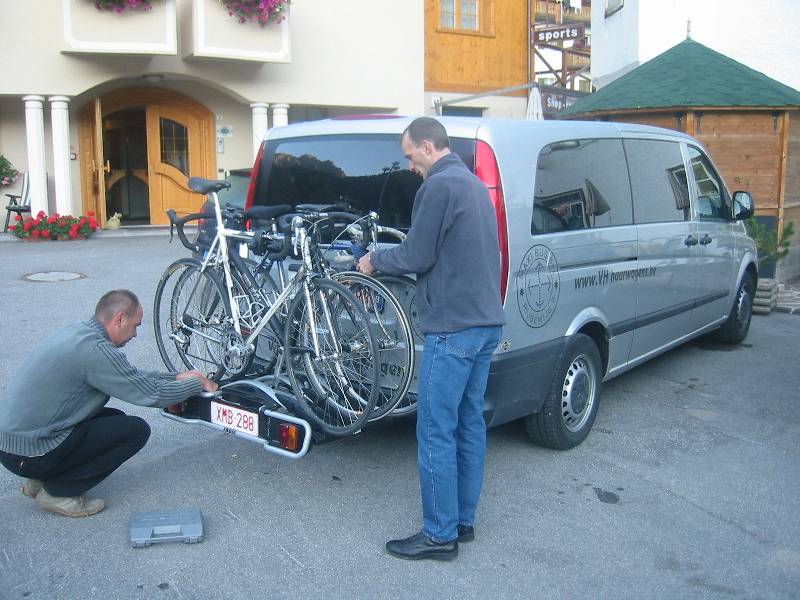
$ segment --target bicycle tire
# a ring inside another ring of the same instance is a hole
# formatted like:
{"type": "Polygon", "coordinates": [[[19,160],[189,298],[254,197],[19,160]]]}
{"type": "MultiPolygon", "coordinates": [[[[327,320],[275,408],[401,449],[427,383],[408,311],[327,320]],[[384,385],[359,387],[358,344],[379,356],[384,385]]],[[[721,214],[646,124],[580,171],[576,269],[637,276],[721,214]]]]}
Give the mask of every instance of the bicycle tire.
{"type": "MultiPolygon", "coordinates": [[[[416,284],[414,280],[405,276],[396,276],[380,275],[376,278],[393,294],[403,308],[404,312],[410,323],[415,341],[415,354],[420,355],[424,347],[425,337],[421,330],[416,302],[416,284]]],[[[415,413],[417,408],[417,398],[421,360],[416,360],[408,392],[389,414],[391,417],[407,416],[415,413]]]]}
{"type": "Polygon", "coordinates": [[[221,340],[222,325],[228,314],[225,292],[218,280],[202,270],[200,261],[190,258],[183,258],[175,261],[166,268],[157,286],[154,304],[154,327],[157,346],[162,359],[168,369],[175,372],[180,371],[178,358],[188,370],[199,370],[212,379],[218,380],[225,371],[221,358],[222,345],[221,340]],[[214,337],[219,337],[219,341],[214,341],[214,337]]]}
{"type": "Polygon", "coordinates": [[[310,420],[326,433],[335,436],[343,436],[357,432],[366,424],[375,406],[378,389],[378,372],[375,361],[377,345],[369,323],[369,318],[353,294],[342,285],[326,278],[318,277],[309,282],[310,307],[302,290],[296,295],[289,308],[284,343],[287,371],[294,394],[310,420]],[[321,355],[315,356],[312,330],[316,332],[321,355]]]}
{"type": "Polygon", "coordinates": [[[378,396],[375,407],[369,421],[376,421],[384,417],[402,401],[409,389],[415,368],[415,341],[410,322],[401,304],[390,290],[376,278],[352,271],[335,273],[331,278],[349,289],[360,302],[370,320],[372,330],[377,342],[378,396]]]}

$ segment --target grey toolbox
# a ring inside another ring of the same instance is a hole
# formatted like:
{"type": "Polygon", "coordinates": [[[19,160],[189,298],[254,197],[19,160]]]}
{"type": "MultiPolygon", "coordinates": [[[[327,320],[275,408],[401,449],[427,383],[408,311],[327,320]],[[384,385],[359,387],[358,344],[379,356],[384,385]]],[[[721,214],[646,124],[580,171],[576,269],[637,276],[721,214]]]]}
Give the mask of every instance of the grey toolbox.
{"type": "Polygon", "coordinates": [[[156,543],[175,541],[182,541],[186,543],[196,543],[202,541],[204,531],[201,511],[197,508],[185,508],[181,509],[132,513],[130,521],[130,540],[133,547],[144,547],[156,543]]]}

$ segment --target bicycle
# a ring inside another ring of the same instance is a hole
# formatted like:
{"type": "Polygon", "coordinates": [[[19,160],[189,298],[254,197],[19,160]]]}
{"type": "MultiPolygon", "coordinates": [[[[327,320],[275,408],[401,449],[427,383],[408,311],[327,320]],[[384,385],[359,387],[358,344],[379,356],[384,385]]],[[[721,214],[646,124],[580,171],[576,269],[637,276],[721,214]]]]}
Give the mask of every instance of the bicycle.
{"type": "MultiPolygon", "coordinates": [[[[190,178],[189,187],[194,191],[210,195],[214,203],[217,233],[204,260],[181,258],[167,268],[157,288],[154,312],[157,344],[165,363],[172,361],[171,348],[188,368],[203,368],[217,381],[225,375],[234,378],[245,375],[254,357],[259,337],[267,326],[278,344],[272,385],[280,385],[283,365],[299,407],[322,430],[332,435],[346,435],[358,431],[372,414],[378,395],[378,372],[375,362],[377,344],[366,311],[348,289],[324,275],[313,233],[314,222],[338,216],[331,213],[309,211],[300,215],[291,206],[261,207],[246,212],[226,206],[224,218],[216,192],[227,186],[225,182],[190,178]],[[282,260],[292,251],[301,261],[294,276],[279,293],[274,289],[265,292],[241,257],[229,247],[235,243],[246,243],[255,253],[282,260]],[[273,230],[244,231],[241,227],[247,219],[270,221],[273,230]],[[278,227],[278,218],[293,215],[287,227],[278,227]],[[165,291],[168,296],[168,317],[162,320],[165,291]]],[[[187,222],[210,216],[200,212],[179,219],[173,211],[168,211],[172,227],[176,227],[180,241],[194,253],[202,250],[187,238],[183,228],[187,222]]]]}

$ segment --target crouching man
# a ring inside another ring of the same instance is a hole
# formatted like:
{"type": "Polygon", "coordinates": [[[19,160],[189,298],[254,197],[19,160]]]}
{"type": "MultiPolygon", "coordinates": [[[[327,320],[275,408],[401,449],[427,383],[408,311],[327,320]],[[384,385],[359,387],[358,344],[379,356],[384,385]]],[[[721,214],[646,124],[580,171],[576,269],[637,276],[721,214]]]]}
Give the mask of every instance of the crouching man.
{"type": "Polygon", "coordinates": [[[66,324],[35,346],[10,385],[5,398],[0,399],[0,463],[13,473],[27,479],[22,486],[22,493],[34,499],[41,508],[70,517],[84,517],[100,512],[105,506],[103,499],[88,499],[84,493],[99,483],[145,446],[151,430],[143,419],[105,406],[111,396],[141,406],[164,407],[180,402],[203,391],[215,391],[218,385],[197,371],[180,373],[146,372],[133,367],[120,349],[136,335],[143,316],[143,310],[136,296],[128,290],[113,290],[101,297],[90,320],[66,324]]]}

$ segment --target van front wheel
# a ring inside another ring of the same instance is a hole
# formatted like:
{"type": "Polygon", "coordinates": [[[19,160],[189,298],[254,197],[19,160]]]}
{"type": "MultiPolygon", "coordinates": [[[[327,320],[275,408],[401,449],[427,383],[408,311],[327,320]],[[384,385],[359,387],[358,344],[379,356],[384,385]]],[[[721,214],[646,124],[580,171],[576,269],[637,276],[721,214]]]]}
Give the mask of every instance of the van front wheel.
{"type": "Polygon", "coordinates": [[[737,344],[744,340],[748,333],[752,315],[753,301],[755,287],[753,275],[746,272],[744,274],[736,295],[732,308],[727,320],[715,333],[718,340],[730,344],[737,344]]]}
{"type": "Polygon", "coordinates": [[[534,443],[555,449],[564,450],[575,447],[585,439],[593,425],[599,404],[602,384],[602,365],[599,351],[593,340],[584,334],[574,334],[568,341],[560,363],[554,374],[547,396],[540,411],[525,418],[526,431],[534,443]]]}

